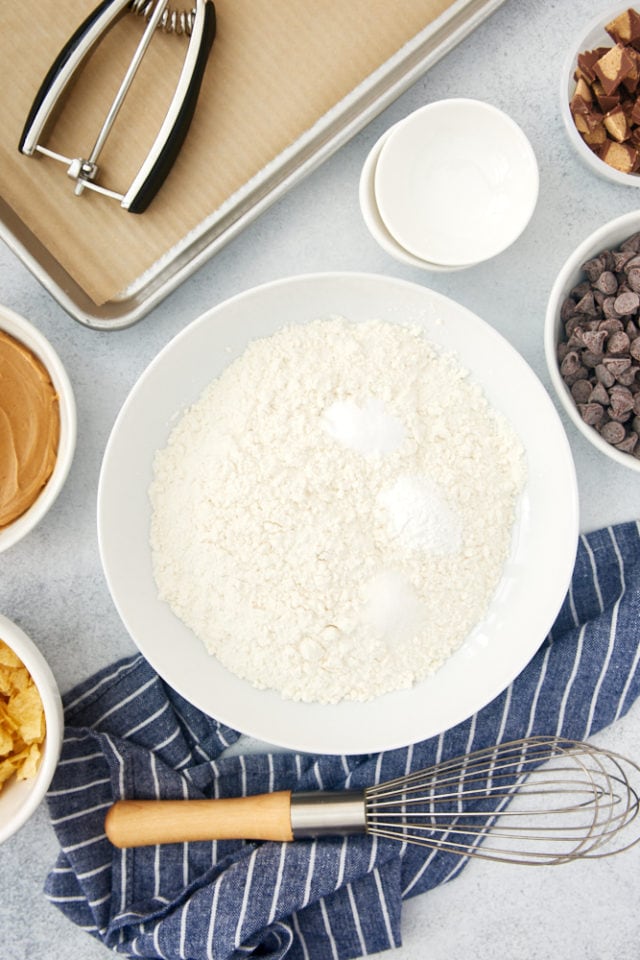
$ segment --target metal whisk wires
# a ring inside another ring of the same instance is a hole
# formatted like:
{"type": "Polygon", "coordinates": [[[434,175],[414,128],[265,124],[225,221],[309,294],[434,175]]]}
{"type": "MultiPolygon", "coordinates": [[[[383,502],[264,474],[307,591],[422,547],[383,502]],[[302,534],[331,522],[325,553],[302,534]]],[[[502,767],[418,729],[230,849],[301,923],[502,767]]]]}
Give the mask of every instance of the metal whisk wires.
{"type": "Polygon", "coordinates": [[[611,843],[638,814],[640,807],[638,788],[629,779],[640,774],[640,768],[624,758],[585,743],[552,737],[527,739],[490,747],[365,790],[367,833],[466,856],[527,864],[557,864],[579,858],[605,856],[633,845],[640,837],[618,846],[611,843]]]}

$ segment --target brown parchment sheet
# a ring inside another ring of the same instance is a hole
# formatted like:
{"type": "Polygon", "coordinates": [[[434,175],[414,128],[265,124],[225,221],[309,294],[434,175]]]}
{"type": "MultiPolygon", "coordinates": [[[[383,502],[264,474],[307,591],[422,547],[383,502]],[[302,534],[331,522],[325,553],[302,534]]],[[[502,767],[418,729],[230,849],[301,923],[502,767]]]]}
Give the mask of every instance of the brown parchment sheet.
{"type": "MultiPolygon", "coordinates": [[[[3,3],[0,15],[0,80],[3,104],[0,131],[0,196],[96,305],[108,302],[169,253],[179,242],[292,145],[340,101],[453,4],[453,0],[216,0],[217,32],[190,132],[167,181],[147,211],[141,215],[129,214],[114,200],[87,191],[78,198],[64,165],[46,157],[23,158],[17,148],[28,111],[44,75],[68,37],[95,6],[94,0],[23,0],[19,3],[3,3]]],[[[162,122],[182,66],[187,39],[156,32],[100,158],[98,183],[124,193],[142,162],[162,122]]],[[[143,20],[130,12],[109,31],[80,75],[44,145],[68,157],[88,156],[144,28],[143,20]]]]}

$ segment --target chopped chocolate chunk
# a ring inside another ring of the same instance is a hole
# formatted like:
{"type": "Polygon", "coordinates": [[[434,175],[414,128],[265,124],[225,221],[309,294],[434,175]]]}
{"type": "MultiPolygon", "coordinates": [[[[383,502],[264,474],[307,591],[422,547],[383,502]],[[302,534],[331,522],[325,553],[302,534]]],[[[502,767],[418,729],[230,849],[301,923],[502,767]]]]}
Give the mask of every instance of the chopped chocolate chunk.
{"type": "Polygon", "coordinates": [[[624,44],[618,43],[611,48],[604,55],[597,60],[593,67],[594,72],[599,79],[606,94],[611,94],[617,90],[624,78],[631,74],[634,68],[634,62],[624,44]]]}
{"type": "Polygon", "coordinates": [[[600,47],[595,49],[582,52],[578,55],[577,62],[576,79],[584,78],[588,83],[592,83],[596,82],[597,78],[595,71],[595,65],[600,58],[608,51],[609,47],[600,47]]]}
{"type": "Polygon", "coordinates": [[[638,151],[629,144],[619,143],[613,140],[607,140],[602,146],[598,152],[598,156],[606,163],[623,173],[628,174],[634,172],[637,166],[639,156],[638,151]]]}
{"type": "MultiPolygon", "coordinates": [[[[603,117],[602,121],[606,130],[613,139],[619,143],[621,143],[629,139],[631,134],[631,127],[623,107],[619,104],[603,117]]],[[[595,129],[601,121],[593,115],[593,111],[589,110],[588,105],[584,115],[585,122],[590,129],[595,129]]]]}
{"type": "Polygon", "coordinates": [[[630,8],[620,14],[605,26],[605,30],[614,41],[615,43],[634,44],[640,40],[640,16],[634,9],[630,8]]]}
{"type": "MultiPolygon", "coordinates": [[[[591,84],[590,89],[592,100],[593,98],[604,115],[612,110],[616,105],[620,103],[620,94],[617,92],[609,95],[605,94],[604,90],[600,82],[596,80],[591,84]]],[[[578,85],[581,81],[588,86],[587,81],[583,78],[579,78],[576,88],[576,94],[578,91],[578,85]]],[[[582,87],[579,96],[588,101],[588,99],[582,87]]]]}

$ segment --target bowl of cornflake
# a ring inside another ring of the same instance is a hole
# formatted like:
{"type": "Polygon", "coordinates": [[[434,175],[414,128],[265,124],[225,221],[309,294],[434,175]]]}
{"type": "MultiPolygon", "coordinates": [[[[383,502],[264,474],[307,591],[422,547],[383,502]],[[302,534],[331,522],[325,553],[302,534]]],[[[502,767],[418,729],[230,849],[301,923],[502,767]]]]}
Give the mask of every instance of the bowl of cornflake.
{"type": "Polygon", "coordinates": [[[588,25],[566,60],[561,80],[560,97],[561,114],[569,139],[583,161],[598,175],[621,185],[640,187],[640,14],[635,8],[619,6],[601,14],[588,25]]]}
{"type": "Polygon", "coordinates": [[[36,645],[17,624],[0,614],[0,843],[6,840],[22,827],[31,816],[45,796],[59,758],[63,733],[63,710],[55,679],[49,666],[36,645]]]}
{"type": "Polygon", "coordinates": [[[245,733],[276,745],[315,753],[365,753],[400,746],[442,732],[493,699],[519,673],[544,640],[564,597],[575,559],[578,511],[574,466],[563,429],[550,398],[522,357],[492,327],[460,305],[421,285],[370,274],[329,273],[289,278],[247,291],[214,307],[179,334],[152,362],[128,396],[115,424],[104,455],[98,494],[98,534],[103,567],[114,602],[134,641],[163,679],[200,709],[245,733]]]}

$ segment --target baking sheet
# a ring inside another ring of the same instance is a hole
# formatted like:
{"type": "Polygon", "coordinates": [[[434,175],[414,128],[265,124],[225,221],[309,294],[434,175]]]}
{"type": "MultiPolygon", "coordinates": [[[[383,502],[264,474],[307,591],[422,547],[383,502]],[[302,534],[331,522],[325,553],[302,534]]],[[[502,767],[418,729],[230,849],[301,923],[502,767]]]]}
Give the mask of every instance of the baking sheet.
{"type": "MultiPolygon", "coordinates": [[[[117,202],[89,193],[77,199],[63,165],[45,158],[23,158],[16,149],[24,119],[43,73],[75,26],[88,13],[87,0],[40,0],[2,11],[0,77],[13,93],[0,139],[0,212],[2,236],[72,316],[90,326],[115,329],[137,321],[279,196],[342,144],[499,5],[503,0],[401,0],[391,4],[377,0],[328,0],[314,5],[305,0],[217,0],[218,32],[192,128],[173,171],[150,209],[140,217],[122,211],[117,202]]],[[[156,36],[105,149],[102,182],[119,190],[129,183],[163,117],[184,53],[184,39],[156,36]]],[[[105,38],[69,98],[46,146],[72,156],[89,151],[143,27],[133,15],[125,17],[105,38]]]]}

